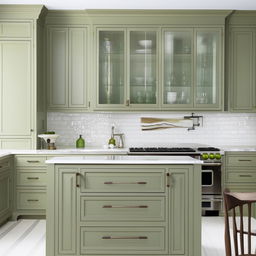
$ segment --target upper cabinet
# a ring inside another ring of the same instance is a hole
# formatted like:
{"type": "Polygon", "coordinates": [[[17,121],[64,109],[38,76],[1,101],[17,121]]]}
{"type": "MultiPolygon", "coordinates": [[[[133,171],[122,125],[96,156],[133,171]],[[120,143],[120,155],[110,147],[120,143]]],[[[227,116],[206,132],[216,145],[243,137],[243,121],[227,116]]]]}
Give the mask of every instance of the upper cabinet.
{"type": "Polygon", "coordinates": [[[232,16],[229,22],[228,45],[227,66],[228,74],[227,79],[229,102],[229,110],[236,112],[256,112],[256,78],[255,74],[256,54],[256,12],[239,11],[232,16]]]}
{"type": "Polygon", "coordinates": [[[99,28],[97,32],[97,107],[119,109],[124,109],[128,107],[134,108],[140,108],[155,107],[157,104],[157,90],[158,52],[157,54],[158,46],[157,40],[158,38],[158,31],[154,29],[144,28],[128,29],[130,28],[117,29],[99,28]]]}
{"type": "Polygon", "coordinates": [[[223,110],[224,80],[224,32],[225,18],[228,12],[181,12],[179,17],[173,12],[152,12],[150,17],[139,11],[123,13],[125,18],[121,21],[117,12],[112,11],[112,15],[110,19],[111,10],[105,17],[101,11],[97,16],[90,12],[94,26],[95,63],[96,72],[92,90],[94,101],[93,110],[223,110]]]}
{"type": "Polygon", "coordinates": [[[49,26],[47,32],[47,69],[48,99],[48,110],[84,110],[88,107],[87,94],[88,96],[87,81],[87,29],[84,27],[62,26],[49,26]]]}
{"type": "Polygon", "coordinates": [[[221,109],[222,97],[222,50],[222,29],[202,28],[194,28],[189,29],[163,29],[163,45],[162,54],[163,52],[162,65],[163,87],[161,100],[163,108],[174,109],[197,109],[208,110],[206,109],[216,110],[221,109]]]}

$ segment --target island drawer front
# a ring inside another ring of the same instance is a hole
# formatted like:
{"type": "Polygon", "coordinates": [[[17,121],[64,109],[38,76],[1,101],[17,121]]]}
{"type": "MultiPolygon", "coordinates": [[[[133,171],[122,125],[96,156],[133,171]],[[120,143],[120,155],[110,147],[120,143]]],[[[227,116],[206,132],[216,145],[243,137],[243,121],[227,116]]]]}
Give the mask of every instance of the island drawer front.
{"type": "Polygon", "coordinates": [[[46,157],[42,156],[17,156],[16,159],[16,166],[19,167],[46,167],[45,160],[46,162],[46,157]]]}
{"type": "Polygon", "coordinates": [[[21,170],[17,170],[17,181],[16,181],[18,186],[46,186],[46,172],[44,171],[37,171],[21,170]]]}
{"type": "Polygon", "coordinates": [[[30,23],[20,22],[0,22],[0,37],[11,37],[24,38],[28,38],[32,36],[32,27],[30,23]]]}
{"type": "Polygon", "coordinates": [[[256,154],[254,155],[236,155],[238,156],[231,155],[227,155],[227,166],[256,166],[256,154]]]}
{"type": "Polygon", "coordinates": [[[98,172],[95,170],[91,172],[88,170],[85,171],[81,170],[81,192],[165,192],[165,184],[164,173],[158,172],[150,172],[146,173],[142,172],[132,172],[129,168],[129,172],[98,172]]]}
{"type": "Polygon", "coordinates": [[[165,197],[156,196],[146,197],[107,197],[103,196],[99,197],[86,197],[82,196],[80,204],[81,206],[81,221],[141,221],[165,221],[165,197]]]}
{"type": "Polygon", "coordinates": [[[46,209],[46,191],[41,191],[25,190],[27,191],[22,190],[18,190],[17,193],[17,209],[23,210],[26,209],[38,209],[36,210],[42,209],[46,209]]]}
{"type": "Polygon", "coordinates": [[[11,165],[11,164],[10,160],[3,160],[5,161],[1,161],[0,164],[0,172],[5,171],[7,170],[5,169],[9,169],[11,165]]]}
{"type": "Polygon", "coordinates": [[[246,170],[247,171],[241,170],[240,172],[234,171],[227,171],[226,174],[226,182],[235,182],[239,183],[243,182],[250,183],[256,183],[256,171],[250,170],[252,171],[246,170]]]}
{"type": "Polygon", "coordinates": [[[81,227],[80,231],[81,233],[81,254],[119,255],[128,254],[144,254],[148,255],[153,254],[167,254],[166,243],[165,227],[98,227],[81,227]]]}

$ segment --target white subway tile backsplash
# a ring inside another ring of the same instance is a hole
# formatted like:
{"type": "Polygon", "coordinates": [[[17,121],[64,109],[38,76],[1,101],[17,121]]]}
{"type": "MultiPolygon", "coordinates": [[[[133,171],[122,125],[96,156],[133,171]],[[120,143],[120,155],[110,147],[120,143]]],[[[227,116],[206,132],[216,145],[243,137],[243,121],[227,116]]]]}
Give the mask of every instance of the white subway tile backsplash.
{"type": "Polygon", "coordinates": [[[203,116],[203,126],[196,127],[196,130],[190,131],[184,128],[176,128],[160,130],[146,131],[142,131],[140,127],[140,117],[147,117],[172,118],[180,118],[190,113],[99,113],[70,113],[48,112],[48,130],[53,130],[60,135],[56,143],[58,147],[75,147],[75,142],[79,134],[82,134],[86,142],[86,146],[91,146],[100,147],[107,144],[110,137],[112,124],[115,124],[115,132],[125,134],[125,147],[140,146],[170,146],[181,143],[192,143],[209,144],[213,146],[226,146],[224,145],[237,146],[241,145],[250,146],[256,146],[256,114],[240,113],[215,113],[209,112],[205,113],[196,113],[203,116]]]}

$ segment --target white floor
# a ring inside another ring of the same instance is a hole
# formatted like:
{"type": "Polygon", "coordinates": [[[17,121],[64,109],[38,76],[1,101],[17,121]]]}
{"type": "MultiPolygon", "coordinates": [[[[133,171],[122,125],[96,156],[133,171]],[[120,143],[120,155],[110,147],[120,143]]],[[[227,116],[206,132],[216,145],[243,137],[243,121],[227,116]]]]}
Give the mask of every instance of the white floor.
{"type": "MultiPolygon", "coordinates": [[[[15,222],[9,222],[4,225],[0,228],[0,256],[45,256],[45,220],[20,220],[15,222]]],[[[203,217],[202,224],[202,256],[225,256],[224,245],[224,222],[222,217],[203,217]]]]}

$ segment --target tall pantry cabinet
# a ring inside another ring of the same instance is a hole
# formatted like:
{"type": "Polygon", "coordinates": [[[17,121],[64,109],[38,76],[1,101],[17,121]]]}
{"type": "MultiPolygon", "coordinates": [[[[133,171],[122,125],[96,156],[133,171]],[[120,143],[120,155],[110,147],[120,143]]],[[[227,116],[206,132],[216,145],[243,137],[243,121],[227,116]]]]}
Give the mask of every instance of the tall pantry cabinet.
{"type": "Polygon", "coordinates": [[[0,12],[0,106],[0,149],[29,149],[36,148],[37,142],[37,132],[44,129],[46,119],[44,103],[43,80],[43,26],[40,20],[44,17],[45,10],[42,6],[24,5],[1,5],[0,12]]]}

